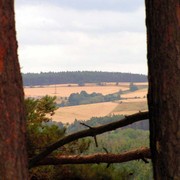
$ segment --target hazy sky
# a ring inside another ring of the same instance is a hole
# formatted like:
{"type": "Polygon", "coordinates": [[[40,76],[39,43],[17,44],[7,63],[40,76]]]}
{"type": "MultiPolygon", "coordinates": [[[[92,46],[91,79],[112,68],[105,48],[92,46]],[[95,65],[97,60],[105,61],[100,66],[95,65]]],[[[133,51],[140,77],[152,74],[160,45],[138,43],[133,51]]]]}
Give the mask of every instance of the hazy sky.
{"type": "Polygon", "coordinates": [[[16,0],[15,8],[16,14],[16,22],[17,36],[19,44],[19,58],[22,69],[22,72],[61,71],[73,71],[82,70],[127,72],[147,74],[146,45],[145,13],[144,0],[60,0],[16,0]]]}

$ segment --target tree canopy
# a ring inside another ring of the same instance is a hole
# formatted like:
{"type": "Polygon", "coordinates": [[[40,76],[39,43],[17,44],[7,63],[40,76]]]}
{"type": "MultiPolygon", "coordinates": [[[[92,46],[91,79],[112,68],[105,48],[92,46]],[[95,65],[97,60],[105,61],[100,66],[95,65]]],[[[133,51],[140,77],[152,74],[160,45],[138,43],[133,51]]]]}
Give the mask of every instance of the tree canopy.
{"type": "Polygon", "coordinates": [[[115,72],[109,72],[89,71],[76,71],[74,72],[69,71],[65,72],[48,72],[34,73],[30,73],[22,74],[24,87],[25,86],[43,85],[56,84],[69,84],[73,83],[78,84],[81,86],[85,83],[98,83],[100,86],[101,82],[147,82],[147,77],[146,75],[138,74],[125,73],[115,72]]]}

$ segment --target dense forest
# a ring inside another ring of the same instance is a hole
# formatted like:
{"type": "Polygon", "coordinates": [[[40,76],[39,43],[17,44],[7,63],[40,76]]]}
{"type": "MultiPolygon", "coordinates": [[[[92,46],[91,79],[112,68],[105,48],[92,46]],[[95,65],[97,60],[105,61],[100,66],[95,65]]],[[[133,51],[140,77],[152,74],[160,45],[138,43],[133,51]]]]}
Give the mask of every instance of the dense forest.
{"type": "Polygon", "coordinates": [[[33,73],[29,73],[23,74],[22,73],[24,86],[43,85],[56,84],[60,84],[75,83],[81,85],[83,85],[85,83],[91,83],[110,82],[147,82],[147,76],[145,75],[139,74],[123,73],[117,72],[113,72],[87,71],[77,71],[73,72],[67,71],[69,72],[49,72],[33,73]]]}

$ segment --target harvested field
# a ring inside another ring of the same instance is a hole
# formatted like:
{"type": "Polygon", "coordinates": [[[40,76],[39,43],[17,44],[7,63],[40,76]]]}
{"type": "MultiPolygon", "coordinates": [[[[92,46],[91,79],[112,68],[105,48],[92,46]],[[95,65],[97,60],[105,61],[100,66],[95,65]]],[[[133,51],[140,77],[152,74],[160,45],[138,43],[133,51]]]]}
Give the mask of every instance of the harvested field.
{"type": "Polygon", "coordinates": [[[147,88],[143,89],[142,89],[132,92],[131,92],[124,94],[121,95],[122,98],[136,98],[134,97],[139,98],[143,98],[147,96],[147,88]]]}
{"type": "Polygon", "coordinates": [[[91,104],[75,106],[63,107],[58,109],[53,117],[53,120],[58,121],[60,121],[64,123],[72,123],[75,119],[82,120],[87,120],[91,118],[92,117],[100,117],[104,116],[109,115],[118,104],[116,103],[111,102],[107,102],[105,103],[101,103],[91,104]]]}
{"type": "MultiPolygon", "coordinates": [[[[92,104],[82,105],[76,106],[62,107],[58,109],[53,117],[53,120],[60,121],[64,123],[72,123],[75,119],[82,120],[87,120],[93,117],[99,117],[106,116],[112,114],[120,114],[127,115],[135,113],[142,111],[147,110],[147,99],[145,98],[147,94],[147,88],[143,88],[134,92],[127,92],[126,94],[122,94],[121,97],[125,99],[114,102],[108,102],[92,104]]],[[[38,87],[25,87],[24,89],[26,97],[41,97],[46,95],[57,96],[57,102],[59,102],[63,99],[60,97],[67,97],[73,93],[78,93],[83,90],[89,93],[94,93],[92,92],[101,93],[104,95],[114,93],[120,90],[125,91],[129,89],[129,83],[119,83],[118,86],[114,83],[107,83],[103,86],[98,86],[94,83],[89,83],[84,86],[79,86],[76,84],[67,84],[53,85],[38,87]]],[[[147,83],[133,83],[139,86],[143,86],[147,85],[147,83]]]]}
{"type": "Polygon", "coordinates": [[[91,104],[75,106],[63,107],[58,109],[53,117],[53,120],[58,121],[60,121],[64,123],[72,123],[75,119],[82,120],[87,120],[91,118],[92,117],[100,117],[115,114],[120,114],[127,115],[139,112],[139,111],[143,111],[147,110],[147,103],[146,99],[128,99],[130,100],[126,100],[115,102],[110,102],[91,104]]]}
{"type": "Polygon", "coordinates": [[[50,85],[52,86],[34,87],[35,88],[26,87],[24,88],[25,94],[26,96],[31,97],[35,97],[48,95],[55,96],[64,97],[68,97],[73,93],[79,93],[83,90],[87,92],[87,93],[91,93],[95,92],[97,93],[101,93],[104,95],[114,93],[120,91],[118,90],[122,90],[123,91],[128,89],[128,87],[116,86],[95,86],[97,85],[91,86],[74,86],[76,85],[70,86],[60,86],[58,85],[54,86],[50,85]]]}
{"type": "Polygon", "coordinates": [[[118,104],[115,108],[111,113],[114,114],[122,114],[127,115],[139,112],[140,111],[146,111],[147,109],[147,101],[133,101],[135,102],[131,101],[127,102],[128,101],[123,101],[122,103],[118,104]]]}
{"type": "Polygon", "coordinates": [[[148,82],[135,82],[137,83],[133,83],[138,86],[139,85],[144,85],[148,86],[148,82]]]}

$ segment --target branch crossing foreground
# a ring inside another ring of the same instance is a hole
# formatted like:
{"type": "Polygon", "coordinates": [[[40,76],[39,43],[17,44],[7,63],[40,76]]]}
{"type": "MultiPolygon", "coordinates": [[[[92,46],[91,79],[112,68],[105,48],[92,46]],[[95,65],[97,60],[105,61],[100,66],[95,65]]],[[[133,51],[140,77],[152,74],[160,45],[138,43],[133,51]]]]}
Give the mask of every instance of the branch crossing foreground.
{"type": "Polygon", "coordinates": [[[145,162],[145,163],[149,163],[148,162],[145,158],[150,159],[151,157],[150,149],[148,148],[140,148],[138,149],[129,151],[119,154],[114,154],[110,153],[106,154],[105,153],[89,155],[80,156],[78,155],[72,155],[66,156],[68,155],[63,155],[55,157],[48,157],[37,163],[36,166],[47,165],[54,165],[71,164],[87,164],[98,163],[96,164],[103,163],[109,163],[107,164],[116,163],[120,163],[135,160],[141,160],[145,162]]]}
{"type": "MultiPolygon", "coordinates": [[[[90,136],[95,138],[96,140],[96,135],[97,135],[110,131],[114,130],[118,128],[123,127],[136,122],[143,120],[149,119],[149,112],[140,112],[135,114],[127,116],[125,118],[115,122],[109,123],[108,124],[96,127],[92,127],[86,130],[80,131],[66,136],[55,143],[49,146],[42,152],[33,158],[29,160],[29,168],[31,168],[37,166],[42,161],[43,163],[43,159],[44,159],[51,153],[55,150],[63,146],[64,145],[81,138],[88,137],[90,136]]],[[[142,158],[137,158],[140,159],[142,158]]],[[[99,157],[101,157],[100,155],[99,157]]]]}

